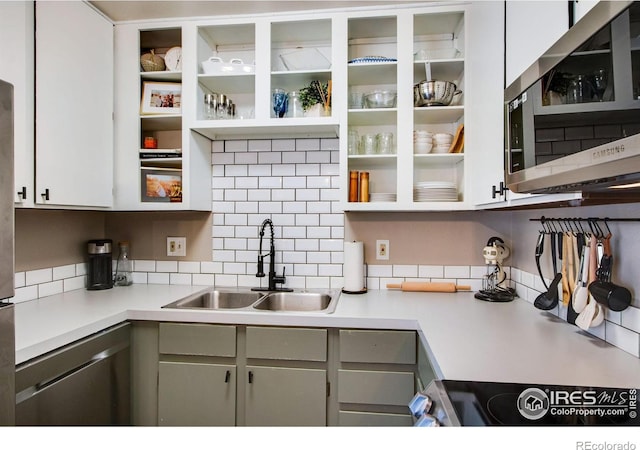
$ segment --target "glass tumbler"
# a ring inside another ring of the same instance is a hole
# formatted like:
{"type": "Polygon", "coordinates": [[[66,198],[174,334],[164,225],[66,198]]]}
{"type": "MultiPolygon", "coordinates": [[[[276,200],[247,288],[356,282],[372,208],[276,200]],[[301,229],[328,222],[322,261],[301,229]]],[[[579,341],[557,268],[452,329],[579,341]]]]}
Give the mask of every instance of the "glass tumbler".
{"type": "Polygon", "coordinates": [[[286,117],[290,117],[295,118],[304,116],[304,113],[302,105],[302,101],[299,95],[298,91],[291,91],[288,95],[288,108],[286,113],[286,117]]]}
{"type": "Polygon", "coordinates": [[[362,142],[361,147],[362,153],[368,155],[372,155],[377,153],[377,140],[375,134],[366,134],[362,136],[362,142]]]}
{"type": "Polygon", "coordinates": [[[382,132],[377,135],[378,147],[378,152],[381,154],[393,154],[393,133],[389,132],[382,132]]]}
{"type": "Polygon", "coordinates": [[[285,117],[288,107],[288,96],[286,91],[282,89],[277,88],[273,90],[272,97],[272,107],[275,115],[274,117],[280,118],[285,117]]]}
{"type": "Polygon", "coordinates": [[[348,154],[351,155],[355,155],[359,153],[359,148],[360,140],[358,132],[354,130],[350,130],[348,133],[348,154]]]}
{"type": "Polygon", "coordinates": [[[208,120],[216,119],[216,116],[218,104],[218,98],[217,94],[214,93],[210,94],[204,94],[203,110],[204,118],[208,120]]]}

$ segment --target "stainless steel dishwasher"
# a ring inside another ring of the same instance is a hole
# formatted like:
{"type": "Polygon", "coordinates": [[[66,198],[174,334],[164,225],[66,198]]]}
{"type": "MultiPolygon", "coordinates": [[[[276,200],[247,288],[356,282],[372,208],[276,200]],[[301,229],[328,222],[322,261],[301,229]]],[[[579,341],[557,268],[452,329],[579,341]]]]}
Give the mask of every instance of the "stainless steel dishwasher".
{"type": "Polygon", "coordinates": [[[16,389],[16,425],[61,425],[65,426],[100,425],[130,425],[130,373],[129,368],[130,324],[124,323],[100,332],[17,366],[15,379],[16,389]]]}

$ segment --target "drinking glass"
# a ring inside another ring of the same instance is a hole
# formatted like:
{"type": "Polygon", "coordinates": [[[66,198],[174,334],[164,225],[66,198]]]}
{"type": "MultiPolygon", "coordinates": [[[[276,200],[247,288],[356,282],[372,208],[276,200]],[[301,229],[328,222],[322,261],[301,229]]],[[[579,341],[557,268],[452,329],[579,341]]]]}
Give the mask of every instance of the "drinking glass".
{"type": "Polygon", "coordinates": [[[368,155],[372,155],[377,153],[377,140],[375,134],[366,134],[362,136],[362,140],[361,149],[364,154],[368,155]]]}
{"type": "Polygon", "coordinates": [[[359,152],[359,146],[360,140],[358,132],[354,130],[350,130],[348,133],[348,154],[353,155],[358,154],[359,152]]]}
{"type": "Polygon", "coordinates": [[[277,88],[273,90],[272,99],[272,105],[275,117],[280,118],[285,117],[288,107],[288,96],[286,91],[282,89],[277,88]]]}
{"type": "Polygon", "coordinates": [[[593,86],[599,101],[603,101],[603,95],[606,89],[607,85],[607,71],[604,69],[598,69],[593,76],[593,86]]]}
{"type": "Polygon", "coordinates": [[[393,154],[393,133],[389,132],[382,132],[377,135],[378,152],[381,154],[393,154]]]}

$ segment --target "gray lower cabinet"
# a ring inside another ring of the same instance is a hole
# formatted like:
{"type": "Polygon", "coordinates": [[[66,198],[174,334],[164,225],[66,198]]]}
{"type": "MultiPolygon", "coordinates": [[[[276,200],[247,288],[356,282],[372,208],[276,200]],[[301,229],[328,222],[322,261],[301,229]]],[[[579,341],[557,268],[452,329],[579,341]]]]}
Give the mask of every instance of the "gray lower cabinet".
{"type": "Polygon", "coordinates": [[[339,330],[339,337],[337,371],[338,397],[338,426],[411,426],[413,422],[407,406],[415,392],[415,381],[417,354],[417,336],[415,331],[393,330],[339,330]]]}
{"type": "Polygon", "coordinates": [[[327,376],[326,370],[321,369],[257,366],[247,366],[247,387],[245,397],[245,426],[325,426],[327,398],[326,390],[327,376]]]}

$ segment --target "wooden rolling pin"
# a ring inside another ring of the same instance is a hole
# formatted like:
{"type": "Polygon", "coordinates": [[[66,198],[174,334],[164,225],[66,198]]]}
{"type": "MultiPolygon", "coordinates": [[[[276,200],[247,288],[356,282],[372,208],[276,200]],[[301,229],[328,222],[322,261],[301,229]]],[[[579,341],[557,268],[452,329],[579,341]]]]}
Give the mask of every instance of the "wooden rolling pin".
{"type": "Polygon", "coordinates": [[[456,285],[455,283],[443,282],[403,282],[400,284],[387,284],[387,289],[401,289],[402,291],[421,292],[449,292],[454,293],[458,291],[470,291],[471,287],[468,285],[456,285]]]}

